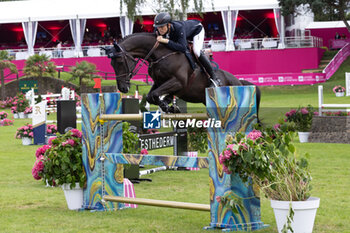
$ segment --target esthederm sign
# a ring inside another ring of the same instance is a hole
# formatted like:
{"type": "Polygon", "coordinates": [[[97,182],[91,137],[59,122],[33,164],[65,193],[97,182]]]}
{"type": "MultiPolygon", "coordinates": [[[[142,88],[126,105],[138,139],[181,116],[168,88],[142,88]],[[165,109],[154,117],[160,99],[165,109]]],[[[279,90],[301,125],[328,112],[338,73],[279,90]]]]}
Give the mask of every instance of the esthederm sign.
{"type": "Polygon", "coordinates": [[[162,127],[165,128],[186,128],[191,127],[200,128],[204,127],[205,128],[217,128],[221,127],[221,121],[213,118],[210,118],[206,120],[188,119],[180,120],[176,120],[168,119],[170,120],[161,119],[161,113],[158,111],[154,112],[144,112],[143,115],[143,128],[146,129],[158,129],[162,127]]]}

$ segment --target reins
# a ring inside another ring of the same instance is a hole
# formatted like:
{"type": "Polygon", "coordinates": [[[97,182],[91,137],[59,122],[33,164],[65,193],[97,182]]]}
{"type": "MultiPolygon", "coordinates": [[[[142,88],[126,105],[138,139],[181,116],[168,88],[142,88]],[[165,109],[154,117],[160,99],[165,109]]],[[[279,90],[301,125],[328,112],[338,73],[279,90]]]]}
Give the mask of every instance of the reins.
{"type": "Polygon", "coordinates": [[[138,72],[145,63],[146,60],[152,55],[155,50],[159,45],[159,43],[157,40],[152,48],[145,57],[146,58],[140,59],[140,58],[136,60],[134,57],[127,52],[121,47],[120,47],[122,51],[125,66],[127,67],[127,72],[124,74],[123,74],[116,76],[117,78],[120,77],[124,76],[129,78],[129,80],[138,73],[138,72]],[[131,70],[127,63],[126,58],[127,57],[131,59],[135,62],[135,65],[131,70]],[[136,68],[137,63],[141,60],[141,63],[136,68]]]}

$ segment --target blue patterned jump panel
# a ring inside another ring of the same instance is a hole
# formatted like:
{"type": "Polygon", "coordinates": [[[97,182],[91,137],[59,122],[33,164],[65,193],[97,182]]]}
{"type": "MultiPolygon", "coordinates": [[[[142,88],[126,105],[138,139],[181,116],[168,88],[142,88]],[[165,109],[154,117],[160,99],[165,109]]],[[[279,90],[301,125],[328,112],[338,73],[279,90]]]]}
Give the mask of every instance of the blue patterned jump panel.
{"type": "Polygon", "coordinates": [[[83,163],[87,178],[87,183],[84,189],[84,201],[83,208],[101,210],[110,210],[122,208],[125,204],[109,202],[102,202],[103,195],[108,195],[123,196],[123,166],[105,160],[101,161],[102,153],[102,143],[104,152],[122,153],[122,123],[119,121],[109,121],[101,125],[99,121],[100,114],[121,114],[121,99],[119,93],[104,93],[103,95],[95,94],[82,94],[82,107],[83,159],[83,163]],[[103,131],[104,138],[101,137],[103,131]]]}
{"type": "Polygon", "coordinates": [[[209,118],[213,118],[221,121],[221,128],[208,128],[209,165],[210,187],[211,223],[209,228],[222,228],[228,230],[255,230],[263,228],[263,223],[261,222],[260,207],[259,191],[248,185],[243,183],[237,175],[228,175],[223,172],[223,168],[219,161],[219,156],[226,146],[225,142],[227,135],[233,135],[237,132],[249,132],[253,129],[253,125],[257,122],[256,101],[256,90],[254,86],[237,86],[233,87],[226,87],[210,88],[206,89],[206,97],[207,113],[209,118]],[[225,195],[229,194],[239,198],[244,198],[243,202],[244,208],[239,209],[239,214],[234,214],[231,209],[216,201],[216,197],[225,195]]]}

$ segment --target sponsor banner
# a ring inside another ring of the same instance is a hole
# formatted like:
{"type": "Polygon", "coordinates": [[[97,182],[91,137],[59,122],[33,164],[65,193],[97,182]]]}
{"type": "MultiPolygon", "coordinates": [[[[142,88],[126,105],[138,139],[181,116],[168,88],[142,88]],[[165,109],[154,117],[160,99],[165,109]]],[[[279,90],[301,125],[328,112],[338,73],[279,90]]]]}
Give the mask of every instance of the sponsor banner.
{"type": "Polygon", "coordinates": [[[253,83],[259,86],[284,85],[309,85],[324,82],[326,81],[326,75],[322,73],[295,73],[287,74],[289,73],[286,73],[282,74],[266,74],[240,75],[236,75],[237,78],[241,80],[245,80],[253,83]]]}
{"type": "Polygon", "coordinates": [[[173,147],[175,143],[175,132],[167,132],[165,133],[160,133],[143,135],[139,135],[139,140],[140,148],[146,149],[149,150],[159,149],[162,148],[173,147]]]}

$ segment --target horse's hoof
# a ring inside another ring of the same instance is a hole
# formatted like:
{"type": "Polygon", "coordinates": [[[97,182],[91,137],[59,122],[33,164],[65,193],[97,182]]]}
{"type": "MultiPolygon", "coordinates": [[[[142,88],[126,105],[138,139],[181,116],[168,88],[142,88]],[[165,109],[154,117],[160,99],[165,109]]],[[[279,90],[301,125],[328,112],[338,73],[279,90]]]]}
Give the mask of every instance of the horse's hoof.
{"type": "Polygon", "coordinates": [[[169,112],[172,113],[181,113],[180,108],[179,107],[175,105],[176,106],[173,105],[169,107],[169,112]]]}

